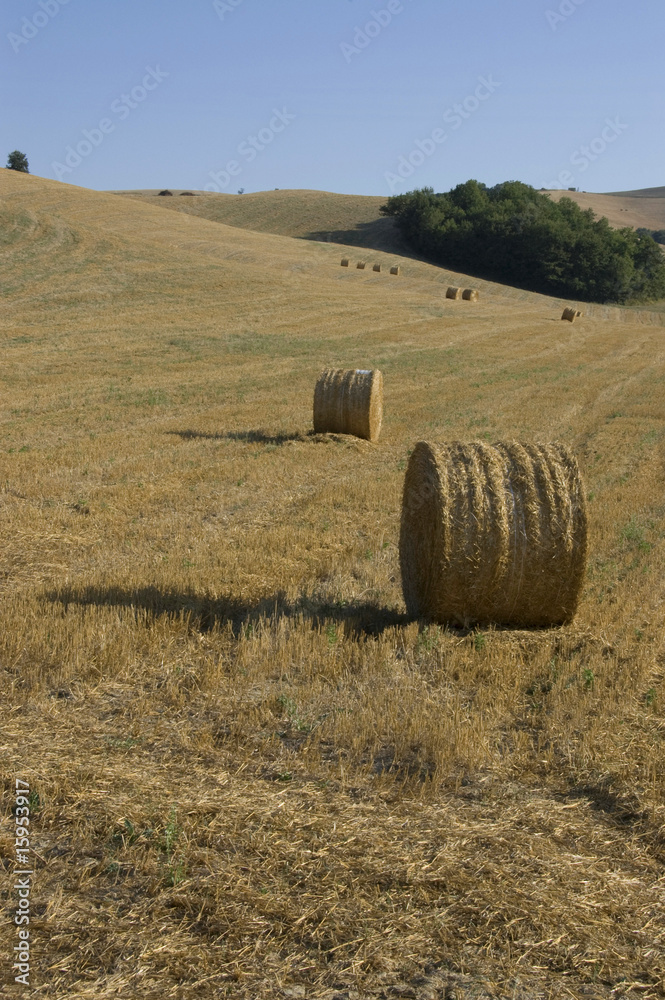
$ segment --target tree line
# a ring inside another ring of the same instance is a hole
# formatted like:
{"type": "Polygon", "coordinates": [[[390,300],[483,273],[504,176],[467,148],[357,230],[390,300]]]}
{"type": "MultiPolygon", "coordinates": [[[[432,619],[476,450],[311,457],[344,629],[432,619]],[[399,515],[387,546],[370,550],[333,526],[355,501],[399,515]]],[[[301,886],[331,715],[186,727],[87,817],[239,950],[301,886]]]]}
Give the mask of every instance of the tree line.
{"type": "Polygon", "coordinates": [[[606,218],[598,218],[591,209],[583,210],[567,196],[557,202],[526,184],[514,180],[491,187],[471,179],[446,193],[435,193],[430,187],[391,197],[380,212],[394,218],[403,237],[412,248],[430,260],[454,270],[532,290],[586,301],[624,303],[665,298],[665,256],[650,234],[627,228],[613,229],[606,218]]]}

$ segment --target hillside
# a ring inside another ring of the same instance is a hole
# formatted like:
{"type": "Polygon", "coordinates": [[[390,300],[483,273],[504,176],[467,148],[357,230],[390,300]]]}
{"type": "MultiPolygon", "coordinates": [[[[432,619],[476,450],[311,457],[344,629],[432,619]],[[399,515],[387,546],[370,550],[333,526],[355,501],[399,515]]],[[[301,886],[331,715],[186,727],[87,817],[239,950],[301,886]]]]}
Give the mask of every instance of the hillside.
{"type": "MultiPolygon", "coordinates": [[[[388,198],[344,195],[315,191],[274,191],[237,195],[197,193],[195,197],[182,196],[181,190],[173,189],[173,197],[159,196],[158,191],[124,191],[115,193],[151,205],[253,231],[374,249],[410,257],[415,257],[397,231],[393,219],[381,216],[379,210],[388,198]]],[[[605,216],[613,226],[645,227],[651,229],[665,228],[665,187],[610,195],[555,191],[548,192],[554,200],[569,196],[583,208],[592,208],[598,215],[605,216]]]]}
{"type": "MultiPolygon", "coordinates": [[[[383,271],[340,268],[341,245],[258,232],[145,203],[0,169],[0,515],[0,656],[3,789],[0,853],[7,874],[15,873],[16,779],[30,786],[32,988],[40,997],[264,1000],[403,997],[472,1000],[661,1000],[665,976],[662,882],[665,810],[665,429],[663,316],[593,306],[573,325],[562,322],[560,301],[480,281],[478,303],[445,299],[446,285],[469,279],[390,252],[362,253],[383,271]],[[408,619],[402,597],[398,545],[404,469],[417,440],[564,441],[577,456],[587,489],[589,564],[576,620],[556,630],[450,629],[408,619]],[[378,444],[338,434],[312,434],[312,395],[318,374],[326,366],[380,368],[385,379],[384,424],[378,444]]],[[[0,938],[6,955],[15,945],[13,880],[6,888],[0,938]]]]}
{"type": "Polygon", "coordinates": [[[605,216],[613,227],[628,226],[635,229],[643,227],[652,230],[665,229],[665,188],[651,188],[639,191],[611,194],[595,194],[583,192],[554,191],[548,192],[556,202],[562,197],[569,197],[584,209],[590,208],[599,216],[605,216]]]}
{"type": "Polygon", "coordinates": [[[234,226],[260,232],[375,249],[412,256],[394,227],[393,220],[380,216],[379,209],[386,199],[379,197],[340,195],[327,192],[291,190],[253,193],[238,195],[196,193],[195,197],[183,197],[180,191],[173,189],[173,197],[159,196],[158,191],[120,192],[116,193],[165,208],[234,226]]]}

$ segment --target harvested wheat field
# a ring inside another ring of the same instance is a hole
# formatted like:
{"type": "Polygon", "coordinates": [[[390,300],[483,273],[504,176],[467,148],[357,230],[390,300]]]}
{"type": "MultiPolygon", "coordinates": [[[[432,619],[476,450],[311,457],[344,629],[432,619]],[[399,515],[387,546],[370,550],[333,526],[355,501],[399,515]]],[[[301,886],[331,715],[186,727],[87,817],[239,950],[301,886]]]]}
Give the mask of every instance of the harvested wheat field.
{"type": "MultiPolygon", "coordinates": [[[[665,691],[665,328],[662,312],[589,306],[575,325],[560,322],[563,302],[473,279],[481,298],[471,311],[445,298],[448,286],[468,286],[469,277],[400,257],[401,278],[338,266],[349,247],[254,232],[6,170],[0,172],[2,272],[0,646],[3,782],[3,952],[15,946],[14,831],[11,820],[16,778],[29,784],[34,873],[31,897],[31,995],[42,997],[322,998],[660,998],[665,985],[665,691]],[[418,440],[560,442],[576,457],[587,492],[588,562],[576,616],[570,624],[545,630],[457,629],[409,621],[403,602],[399,566],[400,509],[407,461],[418,440]],[[312,431],[312,389],[321,369],[356,367],[384,373],[384,419],[379,443],[312,431]]],[[[397,255],[375,251],[386,272],[397,255]]],[[[12,982],[5,996],[28,995],[12,982]]]]}

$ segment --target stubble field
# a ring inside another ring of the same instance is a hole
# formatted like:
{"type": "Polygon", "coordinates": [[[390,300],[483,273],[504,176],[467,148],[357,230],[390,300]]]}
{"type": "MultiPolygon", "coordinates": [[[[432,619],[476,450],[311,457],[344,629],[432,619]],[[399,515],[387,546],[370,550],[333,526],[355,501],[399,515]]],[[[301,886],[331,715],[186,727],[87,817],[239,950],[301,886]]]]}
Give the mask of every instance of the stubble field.
{"type": "MultiPolygon", "coordinates": [[[[15,777],[29,782],[33,795],[30,827],[37,868],[31,901],[31,995],[49,997],[417,998],[662,997],[665,981],[665,757],[663,612],[665,593],[665,330],[662,313],[590,307],[575,325],[560,322],[561,302],[481,281],[479,303],[445,300],[446,285],[470,281],[416,261],[365,250],[368,260],[402,264],[401,277],[339,268],[342,247],[237,229],[141,203],[3,171],[0,177],[1,290],[0,649],[3,779],[3,952],[15,945],[12,804],[15,777]],[[570,627],[546,631],[448,630],[407,620],[401,596],[397,546],[404,465],[416,440],[564,440],[577,454],[589,493],[589,568],[577,618],[570,627]],[[382,369],[386,416],[379,444],[309,433],[316,375],[326,365],[382,369]]],[[[26,994],[12,983],[6,958],[7,996],[26,994]]]]}

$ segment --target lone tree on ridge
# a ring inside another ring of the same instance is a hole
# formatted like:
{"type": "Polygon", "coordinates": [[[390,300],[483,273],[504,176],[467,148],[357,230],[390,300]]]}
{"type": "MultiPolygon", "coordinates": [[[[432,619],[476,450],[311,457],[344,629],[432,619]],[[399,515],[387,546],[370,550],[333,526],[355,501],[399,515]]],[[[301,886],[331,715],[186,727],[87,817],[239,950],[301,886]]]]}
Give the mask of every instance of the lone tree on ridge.
{"type": "Polygon", "coordinates": [[[27,156],[23,153],[17,150],[15,150],[8,155],[7,168],[21,172],[29,173],[29,168],[27,156]]]}

